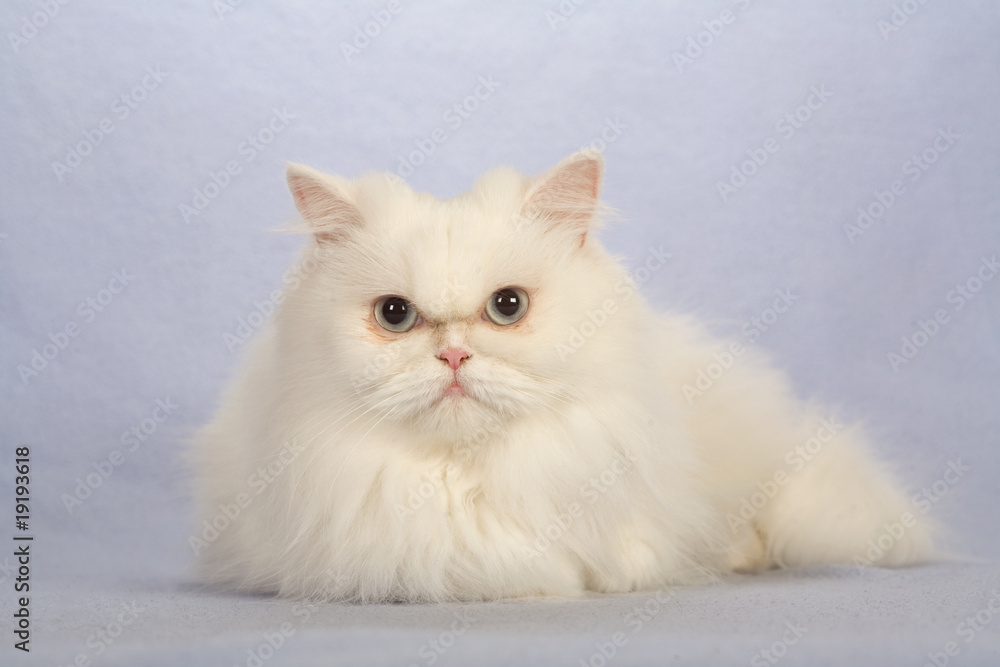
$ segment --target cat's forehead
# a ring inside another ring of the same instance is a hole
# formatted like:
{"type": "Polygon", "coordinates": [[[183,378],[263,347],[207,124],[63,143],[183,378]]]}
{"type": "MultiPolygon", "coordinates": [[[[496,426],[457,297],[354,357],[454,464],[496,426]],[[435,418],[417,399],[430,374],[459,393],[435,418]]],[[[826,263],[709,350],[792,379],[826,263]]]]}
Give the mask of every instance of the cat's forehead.
{"type": "Polygon", "coordinates": [[[534,282],[539,259],[533,256],[532,231],[521,218],[521,207],[518,198],[484,197],[474,192],[453,199],[443,200],[424,194],[396,198],[380,211],[378,225],[398,265],[405,270],[406,293],[429,317],[452,317],[478,311],[484,298],[497,289],[508,286],[532,287],[521,283],[534,282]]]}

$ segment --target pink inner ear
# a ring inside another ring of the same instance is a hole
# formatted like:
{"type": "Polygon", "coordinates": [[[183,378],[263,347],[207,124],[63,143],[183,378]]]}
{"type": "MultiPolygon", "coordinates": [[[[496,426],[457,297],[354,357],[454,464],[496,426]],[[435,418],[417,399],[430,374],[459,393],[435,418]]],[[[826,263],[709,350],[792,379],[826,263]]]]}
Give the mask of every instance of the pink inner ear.
{"type": "Polygon", "coordinates": [[[539,211],[552,223],[565,225],[574,228],[580,235],[580,246],[584,244],[590,221],[598,204],[601,182],[602,166],[599,158],[579,157],[557,167],[553,170],[530,198],[528,208],[539,211]]]}
{"type": "Polygon", "coordinates": [[[600,175],[601,171],[597,162],[593,160],[585,160],[578,163],[581,176],[589,186],[589,193],[592,198],[596,200],[599,196],[600,184],[600,175]]]}
{"type": "Polygon", "coordinates": [[[313,231],[319,242],[334,242],[342,235],[347,227],[361,224],[361,214],[351,202],[331,185],[321,181],[314,174],[289,171],[288,182],[297,209],[313,231]]]}
{"type": "Polygon", "coordinates": [[[582,159],[569,164],[558,171],[541,189],[541,193],[547,199],[563,200],[569,203],[578,203],[582,201],[591,200],[595,203],[599,195],[601,170],[598,161],[590,159],[582,159]]]}
{"type": "Polygon", "coordinates": [[[291,182],[292,191],[296,206],[300,211],[309,209],[308,200],[308,195],[309,189],[296,178],[291,182]]]}
{"type": "Polygon", "coordinates": [[[328,213],[332,203],[336,200],[336,196],[311,176],[294,174],[289,176],[289,183],[297,209],[307,221],[314,221],[322,218],[328,213]]]}

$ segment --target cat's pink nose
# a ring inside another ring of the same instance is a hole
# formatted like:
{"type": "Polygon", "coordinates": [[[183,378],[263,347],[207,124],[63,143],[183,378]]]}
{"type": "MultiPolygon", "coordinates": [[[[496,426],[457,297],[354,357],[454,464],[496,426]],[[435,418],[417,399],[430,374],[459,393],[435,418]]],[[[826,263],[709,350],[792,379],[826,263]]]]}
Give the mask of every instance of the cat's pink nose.
{"type": "Polygon", "coordinates": [[[459,348],[449,348],[444,350],[439,354],[439,358],[447,362],[452,370],[457,370],[464,359],[468,358],[470,355],[466,350],[459,348]]]}

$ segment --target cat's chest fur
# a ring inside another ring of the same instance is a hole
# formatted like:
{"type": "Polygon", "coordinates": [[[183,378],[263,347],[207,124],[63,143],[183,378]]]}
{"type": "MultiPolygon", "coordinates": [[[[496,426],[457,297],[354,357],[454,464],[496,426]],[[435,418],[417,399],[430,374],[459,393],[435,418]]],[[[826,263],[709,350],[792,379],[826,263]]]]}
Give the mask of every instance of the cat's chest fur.
{"type": "MultiPolygon", "coordinates": [[[[289,554],[283,565],[299,559],[301,571],[311,571],[317,562],[364,563],[380,596],[432,598],[434,587],[460,587],[463,577],[486,576],[497,583],[496,596],[527,596],[560,589],[565,596],[586,588],[621,592],[648,587],[670,572],[691,572],[711,565],[712,556],[697,557],[683,544],[710,544],[716,524],[696,482],[697,462],[680,439],[667,457],[651,444],[666,438],[683,438],[649,417],[635,417],[629,429],[616,428],[613,419],[636,409],[635,397],[601,395],[590,405],[577,405],[558,412],[536,414],[460,441],[442,441],[395,425],[360,422],[326,435],[301,433],[300,439],[312,438],[295,462],[294,485],[275,487],[275,495],[259,505],[295,506],[305,498],[324,498],[334,512],[317,515],[318,523],[305,530],[312,535],[312,550],[289,554]],[[407,567],[420,569],[421,579],[401,588],[397,580],[407,567]],[[668,470],[674,481],[665,489],[661,481],[668,470]],[[375,562],[385,568],[376,573],[375,562]]],[[[274,522],[273,514],[260,512],[275,542],[294,544],[303,526],[292,519],[274,522]]],[[[349,586],[326,593],[351,598],[372,596],[372,590],[351,590],[349,586]]]]}

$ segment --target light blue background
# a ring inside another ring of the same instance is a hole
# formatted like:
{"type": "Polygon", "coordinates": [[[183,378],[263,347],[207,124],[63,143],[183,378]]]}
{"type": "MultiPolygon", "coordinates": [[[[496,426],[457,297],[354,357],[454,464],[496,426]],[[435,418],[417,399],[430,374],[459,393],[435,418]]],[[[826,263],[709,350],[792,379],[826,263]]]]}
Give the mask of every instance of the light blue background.
{"type": "MultiPolygon", "coordinates": [[[[918,490],[939,480],[952,460],[971,468],[931,511],[952,533],[948,547],[992,562],[999,556],[1000,280],[991,280],[960,310],[947,297],[1000,250],[1000,6],[991,2],[673,2],[402,3],[394,15],[383,4],[245,1],[224,15],[208,1],[162,3],[68,2],[35,33],[23,29],[44,3],[10,1],[1,5],[0,207],[0,444],[4,448],[0,487],[10,497],[14,446],[31,446],[35,576],[51,603],[39,627],[56,660],[68,660],[93,626],[109,617],[90,600],[151,587],[175,592],[192,558],[186,540],[194,525],[185,478],[176,461],[184,439],[208,418],[240,357],[224,341],[280,283],[305,239],[272,231],[285,227],[295,213],[282,176],[286,160],[353,177],[370,170],[394,170],[421,142],[435,145],[408,181],[441,197],[456,195],[496,163],[536,173],[606,134],[606,202],[621,213],[600,237],[631,266],[641,266],[652,245],[673,256],[642,288],[657,306],[700,313],[720,335],[747,342],[742,326],[770,306],[777,290],[790,290],[799,300],[756,340],[790,375],[801,394],[828,403],[843,420],[865,420],[880,450],[918,490]],[[68,512],[61,498],[119,448],[123,434],[152,416],[158,399],[178,406],[81,505],[68,512]],[[894,370],[886,358],[941,308],[950,319],[910,362],[894,370]],[[844,228],[898,178],[905,188],[879,220],[851,243],[844,228]],[[716,184],[771,138],[780,148],[724,201],[716,184]],[[18,371],[71,321],[79,330],[38,375],[24,381],[18,371]],[[914,182],[904,164],[950,128],[959,138],[914,182]],[[61,180],[52,165],[103,123],[114,128],[61,180]],[[231,161],[240,169],[189,223],[180,211],[231,161]],[[791,136],[775,123],[805,103],[814,87],[830,91],[827,98],[791,136]],[[271,123],[276,110],[291,117],[251,159],[243,143],[271,123]],[[342,48],[379,15],[392,20],[348,59],[342,48]],[[448,111],[474,94],[484,79],[496,86],[465,118],[448,111]],[[915,13],[886,35],[878,25],[904,4],[915,13]],[[120,294],[101,294],[117,270],[133,276],[120,294]],[[114,296],[90,322],[80,303],[114,296]],[[675,58],[700,38],[704,45],[687,64],[675,58]],[[121,106],[146,77],[134,109],[121,106]],[[165,73],[157,84],[146,68],[165,73]]],[[[155,651],[198,635],[182,600],[123,642],[155,651]]],[[[965,597],[955,607],[975,612],[985,575],[962,573],[965,597]]],[[[832,625],[812,653],[847,657],[850,650],[832,625]]],[[[359,640],[358,663],[383,660],[378,637],[359,640]]],[[[912,636],[950,635],[954,620],[945,614],[912,636]]],[[[675,644],[679,656],[711,655],[717,642],[675,644]]],[[[237,642],[217,650],[223,665],[245,652],[237,642]]],[[[920,663],[922,652],[896,646],[902,664],[920,663]]],[[[753,655],[727,645],[722,655],[744,664],[753,655]]],[[[185,660],[212,652],[194,640],[185,660]]],[[[773,616],[775,637],[793,611],[773,616]]],[[[295,665],[324,651],[302,648],[295,665]]],[[[504,660],[502,653],[484,649],[481,659],[504,660]]],[[[407,648],[396,662],[420,660],[407,648]]]]}

